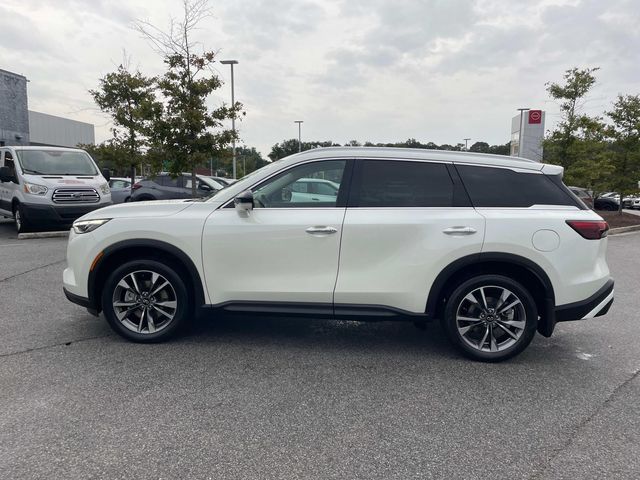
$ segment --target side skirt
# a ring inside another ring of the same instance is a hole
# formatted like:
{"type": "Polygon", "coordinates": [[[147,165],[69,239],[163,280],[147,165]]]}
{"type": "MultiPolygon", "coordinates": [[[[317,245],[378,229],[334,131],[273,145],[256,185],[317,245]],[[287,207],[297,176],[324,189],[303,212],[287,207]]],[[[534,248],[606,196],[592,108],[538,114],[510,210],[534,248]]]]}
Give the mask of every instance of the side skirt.
{"type": "Polygon", "coordinates": [[[334,304],[298,302],[265,302],[247,301],[237,302],[226,302],[214,305],[205,305],[202,309],[202,314],[213,313],[231,315],[251,315],[282,316],[315,319],[329,319],[363,321],[426,321],[431,319],[425,314],[419,314],[381,305],[368,305],[334,304]]]}

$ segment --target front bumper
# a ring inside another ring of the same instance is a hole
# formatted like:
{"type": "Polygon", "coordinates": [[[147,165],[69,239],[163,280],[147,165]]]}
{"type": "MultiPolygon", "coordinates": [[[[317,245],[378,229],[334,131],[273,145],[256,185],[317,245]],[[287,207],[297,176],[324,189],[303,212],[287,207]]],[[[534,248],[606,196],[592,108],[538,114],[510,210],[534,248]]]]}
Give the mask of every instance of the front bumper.
{"type": "Polygon", "coordinates": [[[95,316],[99,316],[99,312],[96,307],[88,298],[77,295],[70,292],[65,288],[63,286],[63,291],[67,299],[71,302],[86,308],[89,313],[95,316]]]}
{"type": "Polygon", "coordinates": [[[557,322],[587,319],[605,315],[612,305],[614,298],[614,279],[609,279],[596,293],[587,299],[569,304],[558,306],[555,309],[555,318],[557,322]]]}
{"type": "Polygon", "coordinates": [[[80,217],[94,210],[111,205],[113,203],[110,202],[106,203],[101,203],[86,205],[73,205],[57,206],[46,204],[36,204],[22,203],[22,210],[26,222],[36,227],[57,227],[70,228],[73,222],[80,217]]]}

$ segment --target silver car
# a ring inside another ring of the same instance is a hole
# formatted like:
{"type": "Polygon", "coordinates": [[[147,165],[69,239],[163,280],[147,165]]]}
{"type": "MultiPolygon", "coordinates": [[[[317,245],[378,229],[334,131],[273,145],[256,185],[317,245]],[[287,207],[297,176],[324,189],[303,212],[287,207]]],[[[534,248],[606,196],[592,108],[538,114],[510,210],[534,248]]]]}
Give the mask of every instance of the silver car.
{"type": "Polygon", "coordinates": [[[128,202],[130,198],[131,194],[131,183],[130,179],[122,178],[112,178],[109,182],[109,188],[110,186],[112,200],[114,204],[128,202]]]}

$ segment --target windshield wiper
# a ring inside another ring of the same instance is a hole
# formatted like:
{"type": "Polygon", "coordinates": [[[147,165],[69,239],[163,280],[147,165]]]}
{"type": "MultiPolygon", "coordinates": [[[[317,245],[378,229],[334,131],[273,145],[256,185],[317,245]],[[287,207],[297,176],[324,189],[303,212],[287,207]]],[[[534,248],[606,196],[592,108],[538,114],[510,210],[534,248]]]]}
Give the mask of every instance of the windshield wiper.
{"type": "Polygon", "coordinates": [[[44,175],[44,173],[40,172],[39,171],[26,168],[23,168],[23,172],[25,173],[29,173],[39,175],[44,175]]]}

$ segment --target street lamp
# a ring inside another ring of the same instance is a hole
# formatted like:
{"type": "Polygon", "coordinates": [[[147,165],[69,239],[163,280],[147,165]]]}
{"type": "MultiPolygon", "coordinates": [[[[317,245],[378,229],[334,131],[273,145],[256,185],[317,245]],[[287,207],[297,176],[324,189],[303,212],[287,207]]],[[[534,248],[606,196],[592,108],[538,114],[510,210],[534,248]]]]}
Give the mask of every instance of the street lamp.
{"type": "Polygon", "coordinates": [[[523,134],[523,120],[524,112],[530,110],[530,108],[519,108],[516,110],[520,111],[520,126],[519,130],[518,147],[518,157],[522,156],[523,134]]]}
{"type": "Polygon", "coordinates": [[[465,142],[465,151],[468,151],[468,141],[472,139],[470,138],[465,138],[463,139],[465,142]]]}
{"type": "Polygon", "coordinates": [[[297,120],[293,122],[298,124],[299,134],[299,139],[298,137],[299,143],[299,152],[301,152],[302,145],[301,144],[301,124],[304,122],[301,120],[297,120]]]}
{"type": "MultiPolygon", "coordinates": [[[[236,60],[223,60],[219,63],[226,65],[230,65],[231,69],[231,98],[232,108],[236,107],[235,106],[234,81],[234,65],[240,63],[236,60]]],[[[236,134],[235,125],[235,111],[232,115],[232,127],[233,135],[232,144],[233,166],[233,179],[237,179],[236,166],[236,142],[235,138],[236,134]]]]}

